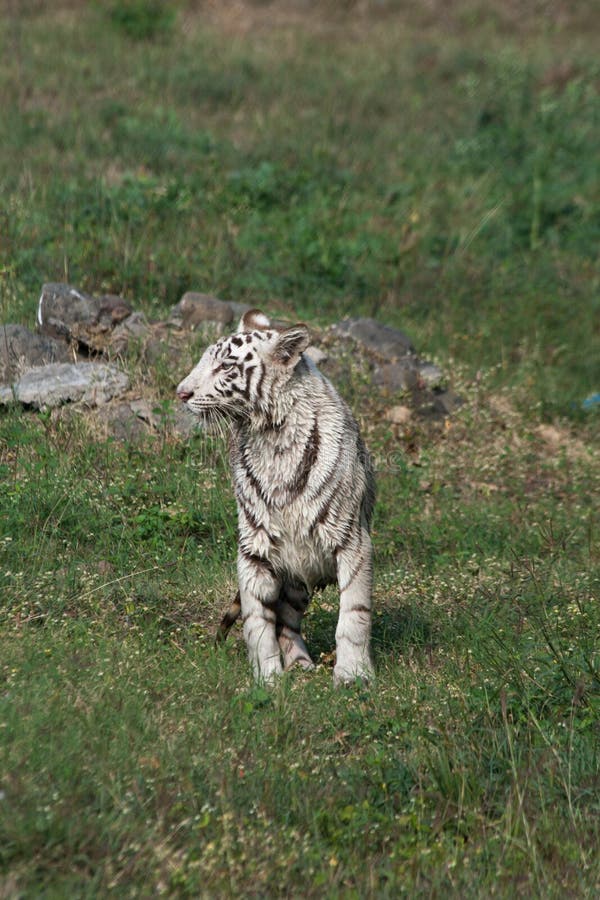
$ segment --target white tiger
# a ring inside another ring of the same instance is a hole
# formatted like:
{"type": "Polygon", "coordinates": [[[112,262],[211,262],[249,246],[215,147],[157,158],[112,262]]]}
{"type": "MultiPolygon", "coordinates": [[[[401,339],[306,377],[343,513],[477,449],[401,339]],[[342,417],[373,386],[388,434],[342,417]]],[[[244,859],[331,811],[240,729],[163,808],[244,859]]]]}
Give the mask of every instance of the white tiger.
{"type": "Polygon", "coordinates": [[[196,416],[208,421],[216,412],[231,423],[230,458],[238,512],[238,598],[223,620],[220,635],[224,636],[241,609],[244,637],[256,679],[269,683],[295,663],[308,670],[314,665],[301,635],[301,622],[313,589],[337,581],[340,592],[340,608],[336,634],[335,684],[348,683],[359,677],[367,682],[374,674],[370,653],[372,573],[371,519],[375,495],[373,471],[357,425],[346,403],[303,351],[309,344],[309,331],[302,323],[280,331],[257,309],[244,314],[237,333],[220,339],[206,350],[196,366],[177,388],[177,395],[196,416]]]}

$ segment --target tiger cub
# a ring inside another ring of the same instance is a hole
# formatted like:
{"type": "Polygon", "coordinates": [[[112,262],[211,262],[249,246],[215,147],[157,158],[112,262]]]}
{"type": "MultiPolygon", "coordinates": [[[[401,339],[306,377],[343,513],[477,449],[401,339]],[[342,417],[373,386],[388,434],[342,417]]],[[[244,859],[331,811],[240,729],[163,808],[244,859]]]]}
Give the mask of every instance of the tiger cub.
{"type": "Polygon", "coordinates": [[[370,655],[372,564],[370,527],[375,495],[374,477],[370,461],[350,409],[304,351],[309,343],[309,330],[302,324],[278,330],[260,310],[251,310],[243,316],[236,333],[208,347],[197,365],[177,387],[177,395],[197,417],[207,422],[216,414],[230,423],[230,459],[238,513],[239,536],[237,565],[239,594],[220,626],[223,637],[241,610],[244,637],[256,679],[269,683],[294,664],[310,670],[314,666],[301,634],[302,619],[314,588],[337,582],[341,594],[336,637],[335,684],[349,683],[358,678],[368,681],[374,673],[370,655]]]}

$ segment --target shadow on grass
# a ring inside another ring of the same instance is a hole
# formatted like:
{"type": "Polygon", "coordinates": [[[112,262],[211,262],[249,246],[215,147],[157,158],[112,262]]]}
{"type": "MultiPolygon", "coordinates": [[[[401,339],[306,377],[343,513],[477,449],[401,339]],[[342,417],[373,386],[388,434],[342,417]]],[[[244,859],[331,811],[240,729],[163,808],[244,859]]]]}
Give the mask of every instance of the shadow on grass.
{"type": "MultiPolygon", "coordinates": [[[[408,653],[409,648],[418,649],[431,648],[435,642],[434,631],[431,623],[417,607],[407,604],[375,608],[372,626],[372,648],[376,663],[378,657],[408,653]]],[[[306,641],[312,656],[316,660],[322,654],[326,656],[335,650],[335,631],[338,619],[339,608],[337,603],[323,603],[313,599],[306,618],[304,630],[306,641]]]]}

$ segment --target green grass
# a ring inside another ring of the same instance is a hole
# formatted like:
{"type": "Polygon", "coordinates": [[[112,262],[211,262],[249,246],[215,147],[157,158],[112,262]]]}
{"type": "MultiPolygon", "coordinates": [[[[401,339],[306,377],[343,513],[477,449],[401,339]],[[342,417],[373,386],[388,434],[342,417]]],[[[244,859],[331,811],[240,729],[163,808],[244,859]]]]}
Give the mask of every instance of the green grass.
{"type": "Polygon", "coordinates": [[[307,643],[321,664],[313,675],[292,674],[271,692],[253,686],[239,630],[219,649],[211,637],[235,585],[235,516],[223,446],[198,436],[185,443],[169,429],[169,398],[199,347],[196,336],[176,371],[166,360],[150,372],[135,355],[128,361],[135,385],[163,411],[163,431],[135,445],[106,440],[90,415],[70,417],[5,410],[0,423],[0,896],[502,896],[593,897],[600,891],[600,670],[599,417],[580,402],[600,386],[599,71],[593,35],[598,23],[585,4],[572,4],[559,19],[526,5],[517,16],[464,0],[442,16],[393,2],[375,5],[367,15],[329,3],[286,18],[286,4],[248,5],[243,21],[197,4],[59,4],[51,13],[31,1],[0,21],[0,320],[33,325],[41,282],[64,279],[95,292],[118,291],[149,316],[163,316],[189,287],[327,324],[344,314],[372,314],[407,331],[425,356],[437,358],[465,403],[446,425],[415,421],[402,431],[385,424],[384,407],[404,398],[374,398],[364,365],[338,349],[338,383],[359,417],[378,469],[374,651],[378,679],[373,689],[334,690],[331,682],[337,598],[331,588],[315,598],[306,622],[307,643]]]}

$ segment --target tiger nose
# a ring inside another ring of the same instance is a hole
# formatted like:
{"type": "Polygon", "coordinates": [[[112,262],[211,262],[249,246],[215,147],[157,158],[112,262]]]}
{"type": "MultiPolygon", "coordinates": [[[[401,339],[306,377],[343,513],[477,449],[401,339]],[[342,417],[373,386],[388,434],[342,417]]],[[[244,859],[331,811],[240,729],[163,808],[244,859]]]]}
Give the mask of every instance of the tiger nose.
{"type": "Polygon", "coordinates": [[[193,391],[189,391],[184,389],[178,389],[176,392],[177,397],[183,402],[185,402],[190,399],[193,395],[193,391]]]}

